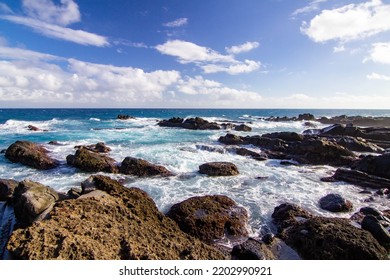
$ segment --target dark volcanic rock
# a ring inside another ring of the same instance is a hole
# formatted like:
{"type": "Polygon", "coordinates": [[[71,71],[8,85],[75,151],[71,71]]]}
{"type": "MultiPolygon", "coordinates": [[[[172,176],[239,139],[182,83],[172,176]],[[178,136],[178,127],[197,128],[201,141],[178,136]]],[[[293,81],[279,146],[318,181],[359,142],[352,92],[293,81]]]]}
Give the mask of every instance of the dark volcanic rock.
{"type": "Polygon", "coordinates": [[[43,185],[39,183],[26,180],[24,180],[16,187],[14,191],[13,200],[15,215],[19,223],[23,225],[27,225],[32,223],[41,214],[46,210],[53,206],[55,202],[60,198],[57,192],[51,188],[43,185]]]}
{"type": "Polygon", "coordinates": [[[376,217],[371,215],[366,215],[363,219],[361,223],[362,230],[363,229],[369,231],[373,236],[382,246],[388,250],[390,249],[390,234],[386,228],[384,228],[376,217]]]}
{"type": "Polygon", "coordinates": [[[210,176],[232,176],[240,174],[237,168],[233,163],[227,162],[209,162],[211,163],[206,163],[199,166],[199,172],[202,174],[206,174],[210,176]]]}
{"type": "Polygon", "coordinates": [[[180,118],[172,118],[168,120],[163,120],[158,123],[159,126],[168,127],[176,127],[195,130],[218,130],[222,128],[216,123],[214,122],[208,122],[208,121],[198,117],[194,118],[190,118],[186,119],[180,118]]]}
{"type": "Polygon", "coordinates": [[[114,173],[118,173],[118,167],[116,164],[115,160],[105,155],[102,155],[98,153],[93,152],[85,148],[82,147],[76,151],[75,155],[68,155],[66,159],[68,164],[69,165],[74,166],[78,168],[83,171],[90,172],[101,172],[114,173]]]}
{"type": "Polygon", "coordinates": [[[271,260],[276,259],[275,255],[272,252],[264,243],[256,240],[252,238],[249,238],[248,240],[241,244],[234,246],[231,255],[232,253],[232,259],[245,260],[271,260]]]}
{"type": "Polygon", "coordinates": [[[325,210],[327,210],[331,212],[347,212],[351,211],[353,207],[352,203],[348,200],[344,199],[341,195],[337,194],[328,194],[320,199],[319,202],[321,208],[325,210]]]}
{"type": "Polygon", "coordinates": [[[280,139],[287,142],[303,141],[304,140],[304,136],[295,132],[275,132],[273,133],[263,134],[262,137],[270,138],[275,139],[280,139]]]}
{"type": "Polygon", "coordinates": [[[153,164],[145,160],[131,157],[126,157],[123,161],[120,168],[120,172],[124,174],[130,175],[141,176],[139,177],[152,176],[157,176],[157,175],[166,177],[167,176],[171,176],[175,175],[163,166],[153,164]]]}
{"type": "Polygon", "coordinates": [[[385,178],[390,179],[390,153],[388,153],[378,156],[374,156],[370,155],[363,158],[358,162],[355,168],[357,170],[373,175],[385,178]]]}
{"type": "Polygon", "coordinates": [[[309,213],[309,212],[297,205],[288,203],[284,203],[275,208],[273,214],[272,213],[272,218],[274,222],[277,226],[279,231],[281,231],[285,228],[289,227],[296,224],[300,221],[305,220],[312,217],[313,215],[309,213]]]}
{"type": "Polygon", "coordinates": [[[8,243],[8,249],[14,258],[23,259],[41,259],[90,260],[99,259],[103,260],[126,259],[142,260],[151,259],[157,260],[174,259],[225,259],[221,252],[182,232],[174,221],[164,216],[157,208],[153,200],[142,190],[135,188],[126,188],[110,178],[102,176],[93,176],[93,180],[100,194],[92,196],[83,196],[78,199],[71,199],[62,201],[56,204],[49,217],[24,229],[19,229],[13,232],[8,243]]]}
{"type": "Polygon", "coordinates": [[[209,196],[193,197],[172,206],[167,215],[169,217],[176,221],[181,229],[185,232],[202,240],[207,242],[211,242],[215,239],[221,239],[225,234],[228,236],[247,236],[246,224],[248,220],[248,216],[247,212],[244,208],[240,207],[231,199],[225,196],[219,195],[209,196]]]}
{"type": "Polygon", "coordinates": [[[12,199],[15,188],[18,186],[19,182],[9,179],[0,179],[0,201],[8,201],[12,199]]]}
{"type": "Polygon", "coordinates": [[[258,153],[245,148],[237,148],[233,150],[235,150],[236,154],[243,156],[248,156],[256,160],[261,161],[267,160],[268,158],[267,154],[263,153],[258,153]]]}
{"type": "Polygon", "coordinates": [[[244,124],[240,124],[240,125],[234,127],[235,130],[237,131],[241,131],[248,132],[252,131],[252,128],[244,124]]]}
{"type": "Polygon", "coordinates": [[[217,140],[220,142],[227,145],[237,145],[244,144],[244,139],[243,141],[242,137],[232,134],[227,134],[226,136],[222,136],[217,140]]]}
{"type": "Polygon", "coordinates": [[[297,251],[303,259],[349,260],[358,259],[364,260],[379,259],[388,259],[386,251],[369,232],[358,228],[351,225],[349,219],[314,217],[298,223],[287,229],[282,232],[281,237],[286,243],[297,251]]]}
{"type": "Polygon", "coordinates": [[[117,119],[122,120],[135,119],[135,117],[128,115],[119,114],[117,117],[117,119]]]}
{"type": "Polygon", "coordinates": [[[390,188],[390,180],[388,179],[372,175],[356,170],[352,170],[344,168],[338,168],[332,178],[337,181],[343,181],[360,186],[369,188],[376,189],[390,188]]]}
{"type": "Polygon", "coordinates": [[[15,163],[20,163],[37,169],[44,170],[55,168],[59,165],[59,162],[49,157],[47,150],[40,145],[27,141],[17,141],[7,148],[5,155],[6,158],[15,163]]]}

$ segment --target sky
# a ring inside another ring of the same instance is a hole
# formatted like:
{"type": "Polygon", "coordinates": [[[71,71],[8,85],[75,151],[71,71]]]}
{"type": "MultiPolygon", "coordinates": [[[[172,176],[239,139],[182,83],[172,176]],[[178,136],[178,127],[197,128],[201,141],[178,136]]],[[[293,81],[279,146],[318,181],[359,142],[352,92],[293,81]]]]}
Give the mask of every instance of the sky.
{"type": "Polygon", "coordinates": [[[390,0],[195,0],[0,0],[0,107],[82,108],[301,108],[390,109],[390,0]]]}

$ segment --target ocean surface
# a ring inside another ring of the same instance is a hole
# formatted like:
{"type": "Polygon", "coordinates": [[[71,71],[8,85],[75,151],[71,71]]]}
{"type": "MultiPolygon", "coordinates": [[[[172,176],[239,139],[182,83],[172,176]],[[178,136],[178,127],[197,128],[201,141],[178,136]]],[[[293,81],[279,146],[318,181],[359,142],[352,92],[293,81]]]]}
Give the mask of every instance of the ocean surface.
{"type": "MultiPolygon", "coordinates": [[[[320,177],[331,176],[336,168],[328,166],[282,166],[279,160],[269,160],[261,162],[227,152],[224,145],[217,141],[220,136],[226,135],[230,130],[197,131],[174,128],[167,128],[156,126],[159,120],[175,117],[200,117],[213,121],[244,123],[252,127],[252,132],[230,132],[239,135],[260,135],[265,133],[281,131],[292,131],[300,133],[307,129],[302,122],[268,122],[261,118],[273,116],[297,116],[301,113],[313,113],[316,117],[341,115],[390,116],[390,110],[331,110],[223,109],[55,109],[0,109],[0,150],[5,149],[17,140],[27,140],[42,144],[50,151],[52,156],[62,162],[61,166],[52,170],[40,171],[18,164],[11,163],[1,153],[0,158],[0,178],[20,180],[27,179],[39,182],[64,193],[72,187],[80,187],[80,183],[91,175],[80,171],[66,164],[66,156],[75,152],[74,146],[104,142],[113,150],[108,154],[120,163],[127,156],[141,158],[166,167],[178,175],[167,178],[141,178],[125,175],[105,174],[117,179],[122,179],[126,187],[139,187],[150,195],[163,213],[167,212],[172,205],[194,196],[217,194],[227,195],[248,210],[250,216],[249,227],[252,236],[256,237],[265,233],[275,231],[271,221],[271,215],[275,207],[286,202],[296,203],[317,214],[327,216],[348,217],[353,213],[341,214],[332,214],[319,208],[317,200],[329,193],[338,193],[351,200],[356,211],[364,206],[372,206],[380,210],[389,208],[387,199],[362,193],[362,188],[341,182],[333,183],[320,182],[320,177]],[[233,177],[208,177],[198,173],[198,165],[213,161],[227,161],[235,163],[241,174],[233,177]],[[135,119],[123,120],[116,119],[119,114],[135,116],[135,119]],[[27,125],[32,125],[46,131],[28,131],[27,125]],[[60,146],[49,145],[48,141],[59,141],[60,146]],[[219,152],[210,152],[208,147],[219,148],[219,152]]],[[[261,151],[258,147],[250,146],[250,150],[261,151]]],[[[318,123],[319,128],[325,126],[318,123]]]]}

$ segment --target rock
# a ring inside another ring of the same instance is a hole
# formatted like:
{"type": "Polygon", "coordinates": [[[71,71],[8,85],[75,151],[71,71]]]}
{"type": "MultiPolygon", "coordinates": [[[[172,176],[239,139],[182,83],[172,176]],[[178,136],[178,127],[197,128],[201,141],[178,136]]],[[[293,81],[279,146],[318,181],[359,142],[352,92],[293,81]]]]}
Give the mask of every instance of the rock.
{"type": "Polygon", "coordinates": [[[276,132],[272,133],[264,134],[261,136],[264,137],[274,139],[280,139],[287,142],[291,142],[302,141],[304,140],[304,136],[295,132],[276,132]]]}
{"type": "Polygon", "coordinates": [[[168,127],[175,127],[188,129],[197,130],[218,130],[222,128],[216,123],[214,122],[208,122],[208,121],[198,117],[194,118],[190,118],[186,119],[180,118],[172,118],[168,120],[163,120],[159,122],[158,123],[159,126],[168,127]]]}
{"type": "Polygon", "coordinates": [[[10,146],[9,146],[5,153],[5,157],[11,161],[15,163],[19,163],[41,170],[45,170],[54,168],[60,165],[58,161],[49,157],[47,150],[40,145],[27,141],[17,141],[10,146]]]}
{"type": "Polygon", "coordinates": [[[263,242],[268,245],[272,244],[273,243],[275,239],[275,235],[271,233],[269,233],[265,234],[262,238],[262,242],[263,242]]]}
{"type": "Polygon", "coordinates": [[[117,114],[117,119],[122,120],[136,119],[135,118],[135,117],[128,115],[119,114],[118,116],[117,114]]]}
{"type": "Polygon", "coordinates": [[[99,143],[85,146],[75,146],[76,149],[79,149],[84,148],[90,151],[97,153],[107,153],[111,151],[111,149],[102,142],[97,142],[99,143]]]}
{"type": "Polygon", "coordinates": [[[63,146],[63,144],[62,144],[57,141],[52,141],[48,142],[49,145],[58,146],[63,146]]]}
{"type": "Polygon", "coordinates": [[[237,148],[235,149],[234,149],[237,155],[246,156],[248,156],[252,158],[253,159],[260,161],[264,161],[268,159],[268,158],[267,154],[263,153],[258,153],[245,148],[237,148]]]}
{"type": "Polygon", "coordinates": [[[357,164],[355,168],[355,169],[366,173],[372,175],[385,178],[390,180],[390,153],[387,153],[382,155],[376,156],[369,155],[361,159],[357,164]]]}
{"type": "Polygon", "coordinates": [[[76,151],[75,155],[68,155],[66,159],[67,160],[67,164],[78,168],[83,171],[90,172],[101,172],[114,173],[118,173],[119,169],[117,165],[115,160],[105,155],[101,155],[101,154],[90,151],[87,149],[82,147],[76,151]]]}
{"type": "Polygon", "coordinates": [[[220,239],[226,235],[229,236],[241,237],[249,235],[246,228],[248,217],[247,211],[244,208],[240,207],[231,199],[222,195],[215,195],[211,196],[193,197],[172,206],[167,215],[169,217],[176,221],[181,229],[185,232],[191,235],[209,243],[216,239],[220,239]]]}
{"type": "Polygon", "coordinates": [[[369,175],[366,173],[356,170],[352,170],[344,168],[338,168],[333,176],[334,179],[338,181],[343,181],[356,185],[370,188],[375,189],[390,188],[390,180],[385,178],[380,177],[371,175],[369,175]]]}
{"type": "Polygon", "coordinates": [[[226,136],[222,136],[217,140],[220,142],[227,145],[237,145],[244,144],[244,143],[243,139],[239,136],[231,134],[226,134],[226,136]]]}
{"type": "Polygon", "coordinates": [[[344,199],[341,195],[337,194],[328,194],[320,199],[319,202],[321,208],[328,211],[333,212],[347,212],[351,211],[353,207],[352,203],[348,200],[344,199]]]}
{"type": "Polygon", "coordinates": [[[384,149],[380,147],[375,144],[368,142],[364,139],[359,137],[354,138],[354,137],[345,136],[347,137],[343,137],[336,139],[336,143],[350,150],[360,152],[365,152],[380,153],[384,151],[384,149]]]}
{"type": "Polygon", "coordinates": [[[286,228],[295,225],[301,221],[313,217],[313,215],[309,213],[309,212],[297,205],[288,203],[284,203],[275,208],[273,213],[272,216],[273,221],[276,225],[278,229],[278,231],[281,231],[286,228]]]}
{"type": "Polygon", "coordinates": [[[241,131],[248,132],[252,131],[252,128],[244,124],[240,124],[240,125],[234,127],[235,130],[237,131],[241,131]]]}
{"type": "Polygon", "coordinates": [[[67,196],[71,199],[75,199],[79,198],[82,194],[82,190],[76,188],[72,188],[67,192],[67,196]]]}
{"type": "Polygon", "coordinates": [[[369,231],[372,235],[385,249],[389,251],[390,247],[390,234],[386,228],[384,228],[376,217],[371,215],[366,215],[363,219],[361,223],[362,230],[363,229],[369,231]]]}
{"type": "Polygon", "coordinates": [[[207,260],[224,259],[224,255],[217,250],[186,234],[180,230],[176,223],[159,212],[153,200],[143,191],[137,188],[126,188],[117,182],[105,176],[93,176],[92,180],[98,190],[106,192],[106,195],[65,200],[57,203],[48,219],[36,223],[25,229],[19,229],[13,232],[8,243],[8,248],[13,257],[19,259],[37,259],[90,260],[99,259],[103,260],[130,259],[138,260],[203,259],[207,260]]]}
{"type": "Polygon", "coordinates": [[[12,200],[13,194],[16,187],[18,186],[19,182],[9,179],[0,179],[0,201],[8,201],[12,200]]]}
{"type": "Polygon", "coordinates": [[[28,125],[27,128],[28,130],[33,131],[39,131],[42,130],[37,127],[32,125],[28,125]]]}
{"type": "Polygon", "coordinates": [[[123,161],[120,168],[120,172],[124,174],[131,175],[139,176],[140,177],[153,176],[157,176],[157,175],[165,177],[175,175],[163,166],[152,164],[145,160],[131,157],[126,157],[123,161]]]}
{"type": "Polygon", "coordinates": [[[290,227],[284,230],[280,236],[287,244],[296,250],[303,259],[349,260],[360,259],[360,260],[383,259],[389,259],[386,251],[369,232],[358,228],[351,225],[349,220],[345,219],[335,218],[313,217],[297,223],[290,227]]]}
{"type": "Polygon", "coordinates": [[[316,120],[315,116],[309,113],[305,113],[303,114],[299,114],[298,119],[300,121],[314,121],[316,120]]]}
{"type": "Polygon", "coordinates": [[[14,191],[13,200],[15,214],[18,221],[21,225],[28,225],[37,220],[38,216],[48,209],[53,206],[55,202],[60,198],[57,192],[51,188],[43,185],[39,183],[25,180],[18,184],[14,191]]]}
{"type": "Polygon", "coordinates": [[[252,238],[249,238],[248,240],[241,244],[234,246],[231,255],[232,253],[232,259],[245,260],[275,260],[276,258],[270,249],[262,242],[256,240],[252,238]]]}
{"type": "Polygon", "coordinates": [[[206,174],[210,176],[234,176],[239,174],[239,172],[237,166],[232,163],[228,162],[208,162],[210,163],[206,163],[199,166],[199,172],[202,174],[206,174]]]}

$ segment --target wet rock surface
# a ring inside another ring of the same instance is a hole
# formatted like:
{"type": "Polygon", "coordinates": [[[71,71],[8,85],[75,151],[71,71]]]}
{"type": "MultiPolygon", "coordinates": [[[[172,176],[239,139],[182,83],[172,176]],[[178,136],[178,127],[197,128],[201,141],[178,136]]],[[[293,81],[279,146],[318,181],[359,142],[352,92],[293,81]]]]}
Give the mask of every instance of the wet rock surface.
{"type": "Polygon", "coordinates": [[[327,210],[331,212],[347,212],[351,211],[353,207],[352,203],[348,200],[344,199],[341,195],[337,194],[328,194],[320,199],[319,202],[321,208],[325,210],[327,210]]]}
{"type": "Polygon", "coordinates": [[[58,202],[45,220],[37,222],[26,228],[17,229],[11,236],[7,247],[14,258],[23,259],[63,259],[72,260],[95,259],[109,260],[113,259],[208,259],[224,259],[224,255],[217,250],[188,235],[180,230],[176,223],[159,212],[153,200],[142,190],[135,188],[125,188],[116,181],[104,176],[93,176],[91,180],[95,185],[96,189],[100,191],[99,196],[90,191],[89,196],[58,202]]]}
{"type": "Polygon", "coordinates": [[[234,176],[239,174],[239,172],[237,166],[232,163],[228,162],[208,162],[210,163],[206,163],[199,166],[199,172],[202,174],[206,174],[210,176],[234,176]]]}
{"type": "Polygon", "coordinates": [[[16,163],[20,163],[40,170],[45,170],[54,168],[59,166],[59,162],[49,156],[49,152],[42,146],[32,142],[28,141],[17,141],[9,146],[5,153],[5,157],[12,162],[16,163]]]}
{"type": "Polygon", "coordinates": [[[91,151],[81,146],[75,153],[75,155],[68,155],[66,159],[67,164],[78,168],[83,171],[90,172],[101,172],[114,173],[118,173],[119,169],[115,160],[106,155],[91,151]]]}
{"type": "Polygon", "coordinates": [[[131,157],[126,157],[123,161],[120,168],[120,172],[123,174],[139,176],[139,177],[154,176],[161,176],[165,177],[174,175],[173,173],[163,166],[153,164],[145,160],[131,157]]]}
{"type": "Polygon", "coordinates": [[[186,119],[175,117],[177,118],[172,118],[168,120],[163,120],[159,122],[158,123],[159,126],[166,127],[175,127],[187,129],[198,130],[217,130],[221,129],[221,126],[214,122],[210,122],[199,117],[186,119]]]}
{"type": "Polygon", "coordinates": [[[16,181],[11,179],[0,179],[0,201],[10,201],[12,200],[14,191],[17,186],[18,186],[19,182],[16,181]]]}
{"type": "Polygon", "coordinates": [[[172,206],[167,215],[178,223],[180,229],[187,233],[204,241],[210,243],[214,240],[223,238],[225,235],[238,237],[247,236],[246,224],[248,220],[248,216],[247,212],[244,208],[240,207],[231,199],[225,196],[219,195],[209,196],[193,197],[172,206]]]}

